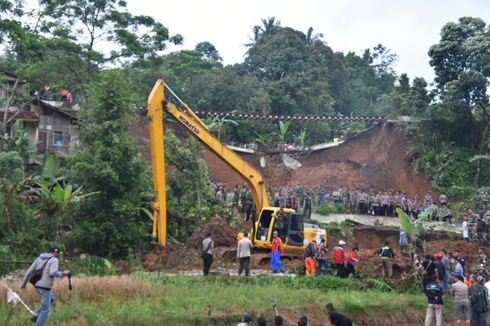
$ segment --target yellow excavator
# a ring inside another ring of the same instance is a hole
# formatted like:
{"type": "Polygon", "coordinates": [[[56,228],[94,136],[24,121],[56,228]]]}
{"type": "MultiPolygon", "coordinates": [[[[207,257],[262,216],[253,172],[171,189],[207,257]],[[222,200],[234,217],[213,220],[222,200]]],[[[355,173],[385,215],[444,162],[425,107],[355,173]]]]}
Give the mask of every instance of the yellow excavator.
{"type": "MultiPolygon", "coordinates": [[[[167,242],[167,227],[164,136],[164,113],[168,114],[174,118],[180,126],[184,127],[203,144],[219,157],[242,177],[250,187],[257,212],[260,212],[258,219],[254,222],[249,237],[253,242],[255,248],[270,249],[274,230],[278,232],[278,236],[282,239],[285,250],[303,250],[309,242],[316,240],[318,244],[322,238],[326,239],[327,235],[326,231],[313,224],[304,223],[303,215],[297,213],[292,209],[270,206],[267,185],[262,175],[257,169],[215,137],[201,119],[168,87],[163,80],[158,80],[154,86],[148,98],[148,111],[151,153],[154,187],[153,218],[153,237],[158,239],[160,245],[165,249],[167,242]],[[179,108],[165,97],[166,90],[176,101],[180,102],[179,108]]],[[[243,237],[242,232],[237,236],[238,240],[243,237]]]]}

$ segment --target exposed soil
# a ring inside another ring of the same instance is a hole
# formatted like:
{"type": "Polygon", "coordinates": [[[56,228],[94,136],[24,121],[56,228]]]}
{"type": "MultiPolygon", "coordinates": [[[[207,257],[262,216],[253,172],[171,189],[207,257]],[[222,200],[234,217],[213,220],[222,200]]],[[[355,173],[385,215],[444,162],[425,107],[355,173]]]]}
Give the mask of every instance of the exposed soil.
{"type": "MultiPolygon", "coordinates": [[[[258,167],[261,155],[239,153],[242,157],[262,171],[266,181],[274,187],[302,185],[310,188],[346,186],[352,188],[383,190],[402,190],[412,197],[415,193],[423,197],[426,191],[432,190],[431,184],[421,175],[414,175],[406,157],[407,139],[402,130],[392,122],[378,123],[372,128],[348,139],[340,145],[313,152],[297,153],[293,155],[303,166],[295,170],[288,169],[283,163],[280,154],[265,156],[266,162],[265,170],[258,167]]],[[[222,183],[229,189],[245,183],[241,176],[224,163],[220,158],[209,150],[205,149],[203,156],[212,179],[222,183]]],[[[131,132],[138,140],[143,157],[150,159],[149,145],[148,120],[146,116],[138,116],[131,132]]],[[[167,124],[180,137],[185,137],[189,135],[183,129],[167,124]]]]}
{"type": "MultiPolygon", "coordinates": [[[[397,129],[393,123],[383,123],[377,125],[369,130],[348,139],[340,145],[309,153],[295,154],[295,157],[303,166],[295,170],[288,169],[282,162],[280,155],[266,155],[266,168],[262,171],[266,180],[274,187],[303,185],[313,189],[321,187],[329,188],[344,186],[366,190],[374,189],[381,190],[401,190],[412,196],[417,193],[422,197],[426,191],[432,190],[430,183],[422,176],[414,175],[406,156],[407,140],[403,132],[397,129]]],[[[216,155],[206,150],[203,157],[207,163],[209,172],[213,179],[223,183],[229,188],[237,184],[245,184],[240,176],[219,159],[216,155]]],[[[248,161],[258,167],[259,155],[240,154],[248,161]]]]}

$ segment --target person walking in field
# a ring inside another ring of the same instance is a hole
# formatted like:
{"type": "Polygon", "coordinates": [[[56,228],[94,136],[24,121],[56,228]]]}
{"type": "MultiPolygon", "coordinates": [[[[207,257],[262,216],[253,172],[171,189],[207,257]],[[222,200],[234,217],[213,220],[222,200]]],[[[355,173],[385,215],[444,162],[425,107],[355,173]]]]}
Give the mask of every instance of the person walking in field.
{"type": "Polygon", "coordinates": [[[451,286],[449,293],[455,298],[455,326],[461,326],[463,321],[465,324],[465,326],[470,326],[471,322],[470,315],[470,304],[468,292],[468,286],[463,282],[464,280],[461,275],[454,276],[454,282],[451,286]]]}
{"type": "Polygon", "coordinates": [[[392,261],[391,261],[394,257],[395,256],[393,251],[391,247],[390,248],[390,243],[389,241],[385,241],[384,245],[378,252],[378,254],[381,258],[381,262],[382,262],[381,268],[382,276],[384,277],[391,278],[393,270],[392,269],[392,261]]]}
{"type": "Polygon", "coordinates": [[[211,237],[211,233],[209,232],[208,232],[205,239],[203,240],[202,244],[202,248],[203,270],[203,275],[206,276],[208,275],[213,261],[214,253],[214,242],[211,237]]]}
{"type": "Polygon", "coordinates": [[[251,251],[253,247],[252,241],[248,238],[248,232],[246,231],[244,232],[243,233],[244,237],[238,242],[237,249],[237,257],[239,260],[239,266],[238,275],[241,275],[243,271],[245,271],[245,275],[249,277],[250,271],[249,267],[251,256],[251,251]]]}
{"type": "Polygon", "coordinates": [[[277,273],[279,271],[282,273],[286,272],[285,271],[284,267],[280,259],[281,254],[284,253],[284,250],[281,238],[278,236],[278,232],[274,230],[273,235],[272,245],[271,252],[271,268],[273,273],[277,273]]]}
{"type": "Polygon", "coordinates": [[[306,275],[315,276],[316,274],[316,264],[315,260],[316,246],[316,240],[313,240],[306,248],[304,253],[305,257],[306,275]]]}
{"type": "Polygon", "coordinates": [[[436,326],[442,326],[444,322],[442,313],[443,301],[442,296],[443,298],[443,290],[441,286],[438,282],[434,281],[426,285],[424,291],[428,300],[427,312],[426,313],[425,326],[432,326],[432,321],[435,315],[436,321],[436,326]]]}
{"type": "Polygon", "coordinates": [[[66,270],[62,272],[58,270],[59,264],[58,258],[61,254],[59,246],[52,246],[47,253],[42,253],[32,264],[27,271],[22,281],[21,288],[24,289],[29,281],[33,284],[41,299],[40,306],[35,315],[31,319],[35,322],[35,326],[45,326],[50,316],[51,306],[55,302],[55,298],[51,291],[54,281],[54,277],[61,278],[70,275],[70,271],[66,270]],[[41,274],[36,281],[33,279],[35,276],[35,272],[41,270],[41,274]]]}

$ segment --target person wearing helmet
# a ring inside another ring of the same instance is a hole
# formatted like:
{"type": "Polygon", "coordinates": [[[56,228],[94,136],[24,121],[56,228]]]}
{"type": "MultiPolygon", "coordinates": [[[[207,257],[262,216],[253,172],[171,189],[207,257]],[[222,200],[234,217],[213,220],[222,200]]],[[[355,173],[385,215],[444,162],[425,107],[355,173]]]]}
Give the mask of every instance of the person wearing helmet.
{"type": "Polygon", "coordinates": [[[278,236],[278,232],[274,230],[273,235],[273,237],[271,245],[272,245],[271,250],[271,268],[273,273],[277,273],[279,271],[284,274],[285,270],[283,265],[281,262],[280,257],[283,252],[284,254],[284,250],[281,238],[278,236]]]}
{"type": "Polygon", "coordinates": [[[342,240],[339,240],[338,245],[334,248],[333,253],[333,260],[336,267],[338,277],[342,278],[346,277],[345,263],[345,259],[346,257],[344,247],[346,243],[342,240]]]}

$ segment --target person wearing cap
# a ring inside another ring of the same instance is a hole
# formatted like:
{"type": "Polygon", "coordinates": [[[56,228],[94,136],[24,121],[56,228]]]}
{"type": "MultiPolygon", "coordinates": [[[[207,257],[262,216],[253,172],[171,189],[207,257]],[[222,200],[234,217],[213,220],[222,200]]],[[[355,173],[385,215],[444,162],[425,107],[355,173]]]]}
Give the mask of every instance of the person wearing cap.
{"type": "Polygon", "coordinates": [[[284,253],[284,250],[281,238],[278,236],[278,232],[274,230],[273,235],[273,237],[271,245],[271,268],[273,273],[277,273],[279,271],[282,273],[286,272],[285,271],[284,267],[280,259],[281,254],[284,253]]]}
{"type": "Polygon", "coordinates": [[[442,311],[443,303],[443,290],[441,285],[434,280],[425,286],[424,291],[425,295],[427,296],[428,302],[425,321],[425,326],[432,326],[432,321],[435,315],[436,322],[436,326],[442,326],[444,322],[443,317],[442,311]]]}
{"type": "Polygon", "coordinates": [[[41,299],[40,306],[32,320],[35,321],[35,326],[43,326],[47,323],[50,314],[51,306],[54,302],[55,298],[51,291],[54,281],[54,277],[61,278],[70,274],[69,269],[62,272],[58,270],[59,266],[58,258],[61,253],[59,246],[52,246],[47,253],[42,253],[32,264],[27,271],[22,281],[21,288],[25,288],[33,273],[37,270],[42,270],[42,276],[34,285],[41,299]]]}
{"type": "Polygon", "coordinates": [[[336,267],[337,275],[338,277],[343,278],[347,276],[346,274],[345,267],[345,260],[346,256],[344,248],[343,248],[346,243],[342,240],[339,240],[338,244],[333,250],[333,260],[336,267]]]}
{"type": "Polygon", "coordinates": [[[252,316],[248,314],[245,314],[242,319],[242,322],[236,325],[239,326],[246,326],[250,325],[250,324],[252,321],[252,316]]]}
{"type": "Polygon", "coordinates": [[[484,278],[481,276],[477,276],[476,279],[471,286],[469,290],[469,295],[471,310],[471,326],[482,326],[486,325],[486,318],[488,310],[488,295],[486,287],[484,285],[484,278]]]}
{"type": "Polygon", "coordinates": [[[381,267],[382,275],[384,277],[392,278],[392,264],[391,259],[395,256],[391,247],[390,248],[390,243],[389,241],[385,241],[384,245],[378,252],[378,254],[381,258],[382,263],[381,267]]]}

